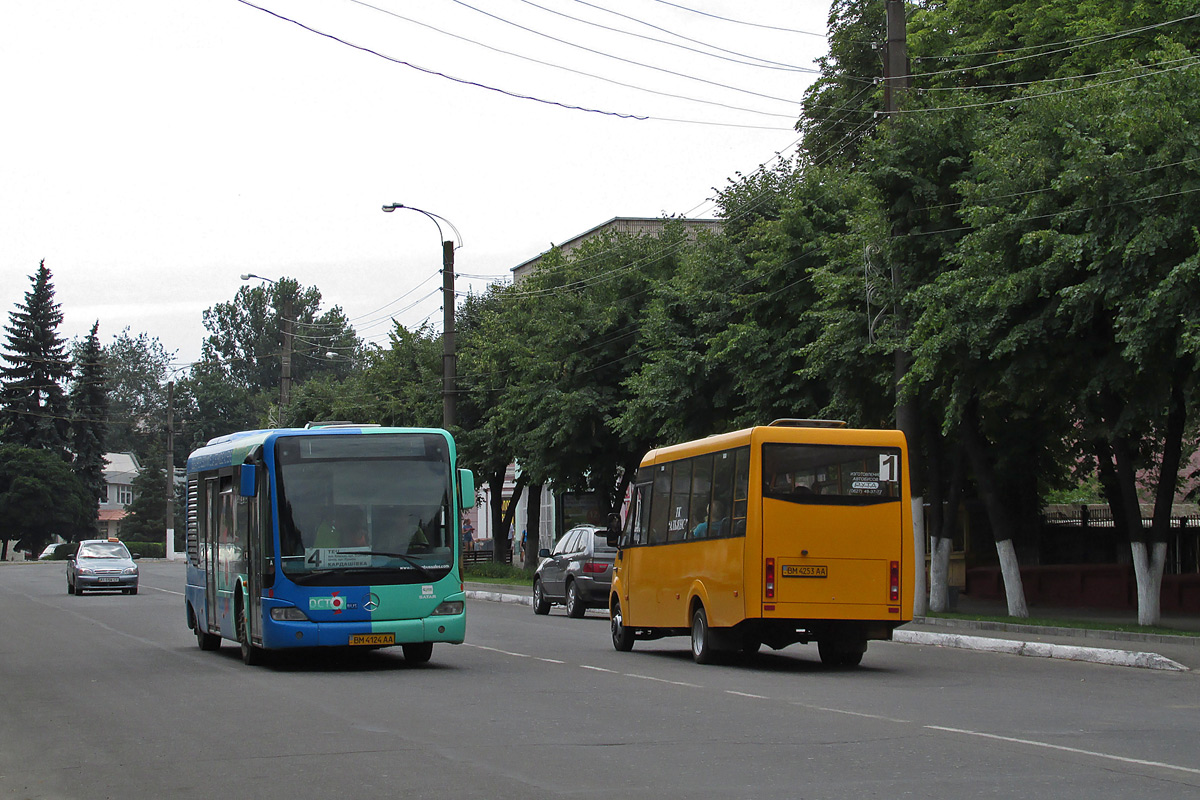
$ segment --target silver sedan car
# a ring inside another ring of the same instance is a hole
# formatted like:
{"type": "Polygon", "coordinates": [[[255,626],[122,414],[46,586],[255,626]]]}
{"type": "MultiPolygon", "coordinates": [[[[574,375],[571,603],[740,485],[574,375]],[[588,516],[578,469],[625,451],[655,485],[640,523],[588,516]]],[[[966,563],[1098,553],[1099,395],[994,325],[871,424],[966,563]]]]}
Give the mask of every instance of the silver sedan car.
{"type": "Polygon", "coordinates": [[[87,590],[119,590],[127,594],[138,594],[139,567],[133,561],[140,557],[132,554],[120,540],[111,539],[85,540],[80,542],[77,552],[68,559],[66,571],[68,594],[81,595],[87,590]]]}

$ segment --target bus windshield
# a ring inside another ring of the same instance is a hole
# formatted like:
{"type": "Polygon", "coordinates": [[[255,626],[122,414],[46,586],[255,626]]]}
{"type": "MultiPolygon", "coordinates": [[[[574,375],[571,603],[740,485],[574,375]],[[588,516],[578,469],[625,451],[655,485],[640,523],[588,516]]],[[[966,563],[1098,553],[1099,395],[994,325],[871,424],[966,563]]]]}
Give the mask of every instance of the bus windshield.
{"type": "Polygon", "coordinates": [[[424,583],[443,578],[453,567],[453,528],[450,517],[451,488],[449,451],[446,440],[435,433],[322,435],[279,438],[276,448],[282,572],[295,583],[305,585],[351,585],[424,583]]]}
{"type": "Polygon", "coordinates": [[[900,452],[899,448],[831,445],[768,443],[763,445],[763,496],[802,504],[847,505],[864,505],[898,501],[900,497],[900,452]]]}

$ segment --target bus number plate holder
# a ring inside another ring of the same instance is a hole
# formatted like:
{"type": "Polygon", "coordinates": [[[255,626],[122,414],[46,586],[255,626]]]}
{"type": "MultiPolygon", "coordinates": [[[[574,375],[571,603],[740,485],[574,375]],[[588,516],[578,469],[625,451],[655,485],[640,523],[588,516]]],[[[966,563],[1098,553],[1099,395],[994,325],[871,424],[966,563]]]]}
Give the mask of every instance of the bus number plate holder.
{"type": "Polygon", "coordinates": [[[373,634],[354,634],[349,637],[349,645],[353,646],[357,645],[366,646],[386,646],[395,644],[395,633],[377,633],[373,634]]]}
{"type": "Polygon", "coordinates": [[[782,577],[809,578],[828,578],[828,567],[824,565],[784,565],[782,568],[782,577]]]}

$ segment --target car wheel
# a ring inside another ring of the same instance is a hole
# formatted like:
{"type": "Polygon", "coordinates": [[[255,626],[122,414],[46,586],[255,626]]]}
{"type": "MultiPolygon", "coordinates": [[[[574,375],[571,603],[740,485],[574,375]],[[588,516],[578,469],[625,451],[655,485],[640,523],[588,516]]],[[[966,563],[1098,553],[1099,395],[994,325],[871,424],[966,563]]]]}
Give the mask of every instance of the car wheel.
{"type": "Polygon", "coordinates": [[[586,606],[579,596],[579,592],[577,584],[573,581],[567,584],[566,599],[566,608],[568,616],[572,618],[581,618],[585,616],[586,610],[586,606]]]}
{"type": "Polygon", "coordinates": [[[697,605],[692,617],[691,634],[691,643],[693,659],[698,664],[707,664],[713,661],[715,653],[713,645],[713,637],[707,619],[706,611],[702,605],[697,605]]]}
{"type": "Polygon", "coordinates": [[[632,650],[634,642],[634,634],[633,630],[624,625],[623,615],[619,600],[614,599],[610,614],[610,624],[613,646],[618,652],[628,652],[632,650]]]}
{"type": "Polygon", "coordinates": [[[70,596],[75,594],[75,589],[68,578],[67,583],[67,592],[70,596]]]}
{"type": "Polygon", "coordinates": [[[253,645],[250,641],[243,607],[239,607],[237,611],[237,634],[241,650],[243,663],[249,666],[262,665],[265,661],[265,654],[262,649],[253,645]]]}
{"type": "Polygon", "coordinates": [[[540,580],[535,579],[533,586],[533,610],[536,615],[545,615],[549,612],[551,605],[550,601],[545,597],[543,586],[540,580]]]}
{"type": "Polygon", "coordinates": [[[412,663],[427,663],[431,658],[433,650],[433,642],[405,644],[402,647],[405,660],[412,663]]]}
{"type": "Polygon", "coordinates": [[[74,592],[76,596],[82,596],[84,593],[84,588],[76,583],[75,588],[75,592],[74,592]]]}
{"type": "Polygon", "coordinates": [[[138,593],[138,587],[135,586],[128,590],[129,595],[137,595],[138,593]]]}

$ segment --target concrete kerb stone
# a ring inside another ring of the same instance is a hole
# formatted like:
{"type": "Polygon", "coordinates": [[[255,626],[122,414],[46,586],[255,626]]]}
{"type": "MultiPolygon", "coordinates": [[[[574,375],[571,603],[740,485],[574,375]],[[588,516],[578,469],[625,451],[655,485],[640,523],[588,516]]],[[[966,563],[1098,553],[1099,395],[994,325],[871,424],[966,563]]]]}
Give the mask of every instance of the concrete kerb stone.
{"type": "Polygon", "coordinates": [[[527,595],[522,595],[499,592],[474,590],[466,590],[465,594],[468,599],[481,600],[496,602],[529,605],[533,604],[532,597],[527,595]]]}
{"type": "Polygon", "coordinates": [[[1176,671],[1189,671],[1188,667],[1158,654],[1099,648],[1031,642],[954,634],[949,634],[915,631],[898,630],[893,633],[893,641],[905,643],[949,647],[979,651],[1011,654],[1020,656],[1065,659],[1117,666],[1176,671]]]}
{"type": "MultiPolygon", "coordinates": [[[[1054,658],[1118,666],[1175,671],[1189,671],[1188,667],[1173,660],[1154,653],[1020,641],[967,635],[904,630],[895,630],[892,641],[903,643],[957,648],[985,652],[991,652],[1029,657],[1054,658]]],[[[472,589],[466,589],[465,594],[468,599],[533,606],[531,595],[472,589]]]]}

